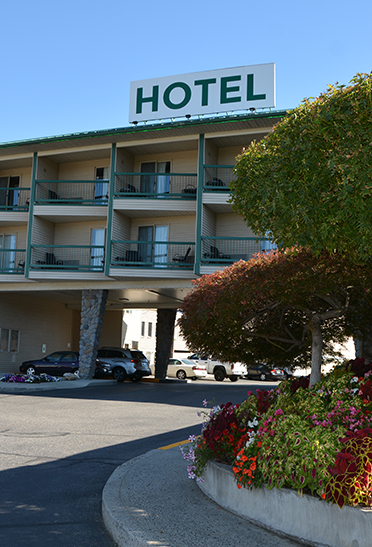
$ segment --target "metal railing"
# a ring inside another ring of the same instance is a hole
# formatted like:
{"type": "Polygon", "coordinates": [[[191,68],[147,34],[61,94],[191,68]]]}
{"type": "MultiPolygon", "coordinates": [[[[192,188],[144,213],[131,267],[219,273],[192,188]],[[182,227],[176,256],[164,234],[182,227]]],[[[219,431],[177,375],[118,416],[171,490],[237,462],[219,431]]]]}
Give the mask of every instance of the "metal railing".
{"type": "Polygon", "coordinates": [[[35,204],[62,205],[107,205],[108,199],[109,184],[108,180],[53,180],[36,180],[35,204]]]}
{"type": "Polygon", "coordinates": [[[23,274],[25,269],[26,249],[0,249],[0,274],[23,274]]]}
{"type": "Polygon", "coordinates": [[[201,265],[222,264],[229,264],[241,260],[249,260],[255,253],[266,252],[276,247],[269,239],[265,238],[246,237],[242,238],[236,237],[229,237],[225,238],[215,237],[202,237],[201,265]]]}
{"type": "Polygon", "coordinates": [[[212,192],[229,192],[229,186],[233,178],[233,172],[232,170],[234,166],[228,165],[204,165],[204,180],[203,191],[212,192]]]}
{"type": "Polygon", "coordinates": [[[0,190],[0,211],[28,211],[29,207],[30,193],[30,188],[25,188],[17,187],[13,188],[5,187],[7,188],[2,187],[0,190]]]}
{"type": "Polygon", "coordinates": [[[31,255],[30,270],[58,270],[88,272],[102,272],[104,269],[105,253],[105,247],[101,245],[74,245],[70,246],[62,245],[31,245],[31,255]]]}
{"type": "Polygon", "coordinates": [[[153,241],[118,241],[112,241],[111,262],[111,267],[116,268],[131,268],[135,267],[148,268],[156,268],[179,269],[192,270],[194,265],[195,257],[195,242],[175,242],[153,241]]]}
{"type": "Polygon", "coordinates": [[[162,199],[196,199],[197,179],[197,174],[159,173],[125,173],[115,172],[115,187],[114,196],[117,198],[133,198],[162,199]]]}

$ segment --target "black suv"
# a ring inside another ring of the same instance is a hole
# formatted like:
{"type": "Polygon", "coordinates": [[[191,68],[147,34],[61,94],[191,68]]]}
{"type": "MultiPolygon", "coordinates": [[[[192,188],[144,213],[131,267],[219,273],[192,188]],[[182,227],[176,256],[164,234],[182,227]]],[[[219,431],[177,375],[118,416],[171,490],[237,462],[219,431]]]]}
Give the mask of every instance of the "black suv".
{"type": "Polygon", "coordinates": [[[138,350],[112,347],[103,347],[98,349],[98,353],[97,355],[99,359],[111,365],[113,377],[119,382],[123,382],[127,377],[133,381],[138,381],[145,376],[149,376],[151,372],[148,360],[141,351],[138,350]]]}

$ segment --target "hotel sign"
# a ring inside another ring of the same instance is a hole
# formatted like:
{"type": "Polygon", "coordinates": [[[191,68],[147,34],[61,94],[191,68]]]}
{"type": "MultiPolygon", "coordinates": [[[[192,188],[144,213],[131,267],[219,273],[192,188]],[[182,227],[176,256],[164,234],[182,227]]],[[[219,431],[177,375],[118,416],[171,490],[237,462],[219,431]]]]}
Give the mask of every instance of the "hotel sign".
{"type": "Polygon", "coordinates": [[[131,82],[129,122],[168,118],[218,113],[229,111],[245,110],[251,108],[264,108],[275,107],[275,63],[224,69],[151,79],[131,82]]]}

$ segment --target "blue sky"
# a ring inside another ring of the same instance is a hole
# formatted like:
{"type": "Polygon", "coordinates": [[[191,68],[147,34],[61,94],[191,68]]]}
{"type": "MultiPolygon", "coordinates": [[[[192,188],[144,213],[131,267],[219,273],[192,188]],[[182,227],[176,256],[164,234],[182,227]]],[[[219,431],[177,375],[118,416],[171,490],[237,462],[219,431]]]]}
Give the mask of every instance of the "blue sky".
{"type": "Polygon", "coordinates": [[[1,68],[2,82],[0,94],[0,143],[62,134],[129,126],[129,82],[136,80],[233,67],[275,62],[276,66],[276,109],[293,109],[306,97],[317,96],[335,81],[346,84],[357,72],[372,72],[372,51],[370,35],[372,4],[371,0],[356,0],[351,4],[345,0],[317,0],[307,3],[296,0],[227,1],[215,0],[190,0],[183,2],[164,0],[13,0],[7,3],[3,0],[1,8],[1,68]]]}

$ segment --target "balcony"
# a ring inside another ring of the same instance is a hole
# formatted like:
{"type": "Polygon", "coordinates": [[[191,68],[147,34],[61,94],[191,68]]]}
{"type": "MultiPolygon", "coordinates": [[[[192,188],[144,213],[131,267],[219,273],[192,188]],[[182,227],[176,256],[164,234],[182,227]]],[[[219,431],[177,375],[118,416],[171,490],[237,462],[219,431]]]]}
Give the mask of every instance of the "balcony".
{"type": "Polygon", "coordinates": [[[26,249],[0,249],[0,274],[15,274],[22,275],[24,274],[26,255],[26,249]]]}
{"type": "Polygon", "coordinates": [[[233,179],[233,172],[232,170],[234,166],[228,165],[204,165],[204,177],[203,192],[219,192],[228,193],[230,184],[233,179]]]}
{"type": "Polygon", "coordinates": [[[197,189],[197,174],[159,173],[121,173],[117,172],[115,175],[115,188],[114,197],[119,199],[126,198],[166,199],[184,199],[195,200],[197,189]]]}
{"type": "Polygon", "coordinates": [[[35,204],[40,205],[86,205],[91,206],[104,205],[108,204],[108,180],[71,180],[67,181],[63,180],[36,180],[35,204]]]}
{"type": "Polygon", "coordinates": [[[195,256],[195,242],[175,242],[153,241],[112,241],[112,249],[111,268],[134,268],[164,269],[193,271],[195,256]]]}
{"type": "Polygon", "coordinates": [[[202,245],[201,266],[220,266],[229,265],[240,260],[249,260],[256,253],[268,251],[276,247],[271,243],[269,239],[264,238],[246,237],[228,237],[224,238],[216,237],[202,237],[202,245]]]}
{"type": "Polygon", "coordinates": [[[39,270],[74,272],[103,272],[104,266],[105,247],[101,245],[74,245],[70,246],[62,245],[31,245],[31,255],[30,270],[35,271],[39,270]]]}
{"type": "Polygon", "coordinates": [[[5,188],[0,188],[0,211],[24,212],[29,210],[30,188],[25,188],[17,187],[11,188],[7,187],[5,188]]]}

